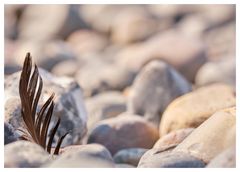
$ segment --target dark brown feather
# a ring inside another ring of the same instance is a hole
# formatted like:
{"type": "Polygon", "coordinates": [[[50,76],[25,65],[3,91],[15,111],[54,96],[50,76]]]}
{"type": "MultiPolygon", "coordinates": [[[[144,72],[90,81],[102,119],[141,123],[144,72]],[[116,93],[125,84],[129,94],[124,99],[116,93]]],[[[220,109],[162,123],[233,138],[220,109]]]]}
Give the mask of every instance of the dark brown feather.
{"type": "Polygon", "coordinates": [[[47,147],[47,151],[50,153],[51,153],[51,149],[54,137],[59,126],[60,122],[60,118],[58,118],[58,120],[54,127],[53,128],[50,133],[50,135],[47,147]]]}
{"type": "MultiPolygon", "coordinates": [[[[46,145],[48,134],[49,127],[51,119],[53,114],[54,104],[53,100],[54,94],[51,95],[41,108],[39,112],[37,112],[37,106],[41,95],[43,84],[42,78],[39,74],[38,67],[35,65],[33,73],[32,70],[32,59],[30,53],[27,53],[20,78],[19,85],[19,91],[21,103],[21,111],[22,117],[24,122],[25,130],[17,129],[23,133],[21,137],[22,139],[34,142],[46,149],[46,145]]],[[[60,123],[60,118],[57,122],[50,134],[50,138],[48,139],[47,150],[50,153],[51,148],[53,141],[55,135],[60,123]]],[[[61,144],[66,135],[65,133],[59,140],[55,149],[54,154],[58,154],[61,144]]]]}
{"type": "Polygon", "coordinates": [[[54,153],[56,156],[59,152],[63,139],[65,138],[68,133],[69,132],[66,133],[62,136],[59,138],[57,145],[54,151],[54,153]]]}

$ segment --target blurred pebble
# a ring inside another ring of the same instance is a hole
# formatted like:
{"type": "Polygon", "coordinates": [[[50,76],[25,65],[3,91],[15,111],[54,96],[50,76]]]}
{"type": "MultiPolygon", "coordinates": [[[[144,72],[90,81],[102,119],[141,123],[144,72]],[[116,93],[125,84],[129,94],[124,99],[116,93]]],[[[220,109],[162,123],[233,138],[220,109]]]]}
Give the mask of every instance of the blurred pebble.
{"type": "Polygon", "coordinates": [[[115,56],[116,59],[118,59],[118,63],[124,65],[134,71],[138,71],[147,63],[152,60],[156,59],[160,59],[167,62],[171,65],[190,81],[193,81],[196,73],[199,68],[206,62],[206,48],[201,40],[194,38],[182,33],[176,30],[172,29],[167,31],[159,33],[153,36],[146,41],[145,42],[131,45],[118,52],[115,56]]]}
{"type": "Polygon", "coordinates": [[[103,50],[108,44],[108,39],[99,33],[93,31],[80,29],[74,32],[67,38],[67,41],[71,47],[72,47],[76,54],[82,55],[83,54],[88,53],[99,52],[103,50]]]}
{"type": "Polygon", "coordinates": [[[126,98],[120,93],[122,92],[112,91],[105,91],[107,92],[100,93],[90,98],[86,99],[85,103],[88,114],[88,129],[92,129],[98,121],[117,116],[123,112],[127,111],[126,110],[126,98]]]}
{"type": "Polygon", "coordinates": [[[228,84],[235,88],[236,86],[236,61],[235,57],[225,57],[220,60],[216,61],[209,62],[204,64],[199,70],[196,76],[195,81],[196,85],[200,86],[207,85],[218,82],[228,84]]]}
{"type": "Polygon", "coordinates": [[[111,39],[115,42],[122,45],[130,43],[135,42],[141,41],[147,38],[156,32],[158,28],[157,27],[157,23],[149,14],[145,9],[141,8],[135,8],[131,7],[133,8],[127,8],[122,10],[121,13],[117,14],[113,22],[111,29],[111,39]]]}
{"type": "Polygon", "coordinates": [[[76,30],[85,26],[84,22],[81,19],[78,12],[78,5],[69,5],[65,4],[57,5],[45,5],[31,5],[27,6],[22,15],[22,18],[19,25],[19,39],[31,41],[44,42],[52,39],[57,37],[66,38],[72,31],[76,30]],[[47,11],[47,17],[45,16],[47,11]]]}
{"type": "Polygon", "coordinates": [[[79,65],[77,61],[75,60],[68,60],[60,62],[53,67],[51,71],[54,74],[58,76],[65,76],[74,77],[74,76],[79,68],[79,65]]]}
{"type": "Polygon", "coordinates": [[[100,62],[91,62],[93,63],[89,63],[84,66],[77,72],[75,77],[78,82],[82,87],[84,92],[84,95],[87,97],[92,96],[101,92],[106,91],[114,90],[117,91],[122,91],[125,87],[130,85],[133,81],[136,74],[135,73],[124,66],[115,64],[100,62]]]}

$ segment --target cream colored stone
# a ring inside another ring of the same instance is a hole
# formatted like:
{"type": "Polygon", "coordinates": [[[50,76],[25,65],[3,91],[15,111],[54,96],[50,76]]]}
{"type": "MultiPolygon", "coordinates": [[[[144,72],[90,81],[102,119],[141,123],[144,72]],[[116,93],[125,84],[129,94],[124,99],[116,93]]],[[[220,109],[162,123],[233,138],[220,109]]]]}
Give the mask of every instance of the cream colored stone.
{"type": "Polygon", "coordinates": [[[195,130],[180,144],[172,151],[179,152],[181,152],[188,153],[194,156],[203,160],[203,161],[207,163],[224,150],[230,147],[236,143],[236,110],[234,106],[233,108],[225,109],[217,112],[195,130]]]}
{"type": "Polygon", "coordinates": [[[235,94],[233,88],[227,85],[221,84],[215,84],[204,87],[200,88],[190,93],[184,95],[176,99],[168,106],[163,115],[160,124],[160,134],[161,136],[178,129],[191,127],[195,128],[197,127],[214,113],[219,110],[230,107],[235,106],[236,102],[235,98],[235,94]]]}

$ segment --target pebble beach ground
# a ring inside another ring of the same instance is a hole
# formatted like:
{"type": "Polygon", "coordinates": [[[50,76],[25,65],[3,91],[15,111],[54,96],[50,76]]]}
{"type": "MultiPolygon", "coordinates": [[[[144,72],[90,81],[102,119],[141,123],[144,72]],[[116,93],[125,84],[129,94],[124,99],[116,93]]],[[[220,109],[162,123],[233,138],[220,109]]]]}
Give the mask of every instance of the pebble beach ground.
{"type": "Polygon", "coordinates": [[[5,16],[4,91],[4,167],[72,167],[121,168],[236,168],[236,162],[236,39],[236,5],[22,5],[4,5],[5,16]],[[30,52],[43,80],[43,88],[38,106],[39,110],[51,93],[55,93],[53,116],[50,125],[50,129],[58,117],[62,118],[54,140],[54,147],[58,138],[65,133],[69,132],[62,144],[59,155],[51,155],[36,143],[19,139],[22,134],[16,130],[24,125],[21,113],[21,103],[19,95],[19,80],[26,52],[30,52]]]}

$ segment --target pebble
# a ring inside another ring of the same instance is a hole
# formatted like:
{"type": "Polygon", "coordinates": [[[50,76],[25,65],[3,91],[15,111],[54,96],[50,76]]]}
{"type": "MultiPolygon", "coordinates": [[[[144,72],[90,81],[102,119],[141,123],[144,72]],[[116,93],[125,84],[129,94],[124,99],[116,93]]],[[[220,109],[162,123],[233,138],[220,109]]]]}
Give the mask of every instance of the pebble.
{"type": "Polygon", "coordinates": [[[51,39],[52,39],[57,36],[61,36],[62,38],[66,38],[71,32],[84,26],[84,24],[81,19],[78,13],[78,6],[68,5],[67,4],[63,5],[58,5],[54,4],[56,5],[31,5],[27,6],[22,15],[22,17],[19,24],[19,39],[39,41],[45,41],[51,39]],[[46,11],[48,12],[46,18],[46,11]],[[52,27],[47,27],[47,26],[51,26],[52,27]]]}
{"type": "Polygon", "coordinates": [[[131,87],[131,91],[128,97],[127,109],[129,112],[143,116],[157,127],[158,127],[161,117],[163,112],[170,102],[174,100],[175,98],[180,96],[191,91],[191,86],[186,79],[182,76],[176,71],[171,66],[164,62],[155,60],[157,61],[152,61],[145,66],[137,76],[132,86],[131,87]]]}
{"type": "Polygon", "coordinates": [[[108,44],[108,42],[107,38],[103,35],[99,33],[93,31],[82,29],[81,29],[72,33],[67,39],[67,41],[71,47],[72,47],[76,54],[78,54],[82,55],[87,53],[100,52],[104,50],[108,44]]]}
{"type": "Polygon", "coordinates": [[[180,143],[186,138],[187,138],[187,136],[195,129],[191,128],[183,128],[185,129],[181,129],[174,131],[173,131],[167,134],[162,137],[154,144],[153,148],[159,149],[159,148],[171,146],[176,146],[180,143]]]}
{"type": "Polygon", "coordinates": [[[41,147],[38,145],[37,144],[26,141],[18,141],[11,143],[4,146],[4,167],[7,168],[28,168],[39,167],[44,164],[44,163],[49,162],[52,160],[51,156],[41,147]]]}
{"type": "Polygon", "coordinates": [[[115,91],[105,91],[107,92],[100,93],[92,97],[85,100],[86,107],[88,114],[88,129],[92,129],[97,122],[102,120],[118,116],[120,114],[126,111],[126,99],[122,94],[121,92],[115,91]]]}
{"type": "Polygon", "coordinates": [[[233,146],[232,146],[223,151],[210,161],[208,165],[207,164],[207,168],[236,168],[236,145],[235,145],[233,146]]]}
{"type": "Polygon", "coordinates": [[[237,86],[236,85],[236,61],[235,57],[225,57],[217,61],[214,61],[206,63],[201,67],[197,73],[195,80],[196,85],[201,86],[208,85],[214,83],[223,83],[231,85],[233,87],[237,86]]]}
{"type": "Polygon", "coordinates": [[[111,168],[115,167],[115,165],[111,157],[110,153],[106,148],[101,145],[97,144],[90,144],[86,145],[82,145],[72,146],[70,148],[66,148],[65,152],[60,155],[53,161],[49,163],[44,165],[44,167],[51,168],[111,168]]]}
{"type": "Polygon", "coordinates": [[[138,168],[202,168],[206,165],[202,160],[190,155],[191,154],[182,153],[167,151],[168,152],[157,153],[149,157],[142,160],[142,158],[140,161],[138,165],[138,168]]]}
{"type": "Polygon", "coordinates": [[[112,118],[100,121],[100,122],[96,124],[95,128],[93,128],[92,132],[91,130],[88,139],[88,143],[98,143],[104,145],[111,153],[113,155],[121,149],[132,148],[138,147],[139,148],[145,148],[147,149],[151,148],[158,138],[158,132],[157,130],[152,124],[148,122],[143,118],[136,115],[132,115],[127,113],[125,114],[120,114],[119,116],[112,118]]]}
{"type": "Polygon", "coordinates": [[[139,161],[142,156],[148,149],[138,148],[130,148],[128,149],[123,149],[119,151],[115,154],[113,158],[114,158],[114,162],[120,164],[129,164],[135,166],[137,166],[139,161]]]}
{"type": "Polygon", "coordinates": [[[190,154],[202,160],[206,163],[208,163],[215,157],[225,149],[235,144],[236,142],[236,108],[234,107],[218,111],[211,116],[210,118],[203,123],[197,128],[182,142],[172,151],[178,152],[182,152],[185,153],[190,154]]]}
{"type": "Polygon", "coordinates": [[[124,65],[134,71],[139,71],[144,65],[152,60],[156,60],[159,59],[165,61],[171,65],[185,77],[189,81],[193,82],[197,71],[207,60],[206,55],[206,49],[202,41],[196,38],[192,37],[173,29],[167,31],[158,33],[151,37],[146,41],[142,43],[133,44],[123,49],[116,54],[115,57],[117,59],[118,63],[124,65]]]}
{"type": "Polygon", "coordinates": [[[74,76],[78,70],[80,65],[78,63],[76,60],[66,60],[61,62],[60,62],[53,67],[51,71],[54,75],[59,76],[65,76],[74,77],[74,76]]]}
{"type": "Polygon", "coordinates": [[[4,145],[9,144],[9,143],[17,141],[19,137],[19,135],[9,123],[4,122],[4,145]]]}
{"type": "Polygon", "coordinates": [[[131,7],[121,10],[121,13],[117,14],[113,22],[111,29],[111,38],[113,42],[119,44],[123,45],[135,42],[138,42],[146,39],[157,31],[158,27],[157,26],[157,22],[154,18],[150,16],[148,12],[142,8],[134,7],[131,7]]]}
{"type": "Polygon", "coordinates": [[[113,63],[103,62],[90,62],[80,69],[77,73],[75,77],[78,82],[82,87],[85,95],[87,97],[92,96],[101,92],[106,91],[110,91],[114,90],[117,91],[121,91],[126,87],[132,84],[133,81],[136,75],[136,73],[130,70],[124,66],[113,63]],[[90,76],[95,76],[93,77],[88,77],[90,76]]]}
{"type": "Polygon", "coordinates": [[[23,63],[26,55],[26,52],[30,51],[34,61],[38,66],[46,70],[51,71],[54,66],[61,62],[68,60],[72,60],[76,59],[76,55],[72,50],[72,49],[67,43],[62,40],[56,39],[58,40],[54,40],[46,42],[39,42],[28,40],[29,41],[18,40],[16,49],[12,55],[16,64],[20,66],[22,66],[23,63]]]}
{"type": "Polygon", "coordinates": [[[219,110],[230,107],[234,106],[236,103],[235,97],[235,93],[233,88],[225,84],[215,84],[203,87],[202,87],[180,97],[171,102],[167,108],[164,112],[160,124],[160,135],[162,136],[172,131],[183,128],[195,128],[197,127],[214,113],[219,110]]]}

